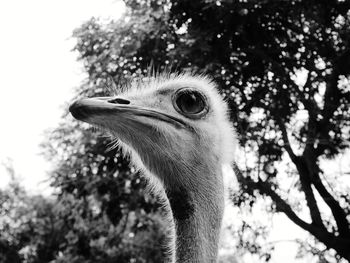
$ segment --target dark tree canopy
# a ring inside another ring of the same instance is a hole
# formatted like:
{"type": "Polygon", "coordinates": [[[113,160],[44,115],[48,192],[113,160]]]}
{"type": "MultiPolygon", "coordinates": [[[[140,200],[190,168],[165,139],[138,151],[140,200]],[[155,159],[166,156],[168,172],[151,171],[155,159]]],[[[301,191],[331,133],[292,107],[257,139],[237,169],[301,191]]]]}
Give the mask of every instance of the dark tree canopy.
{"type": "Polygon", "coordinates": [[[335,192],[327,186],[328,179],[336,186],[336,178],[323,173],[319,163],[343,153],[349,148],[350,100],[349,78],[350,68],[350,52],[349,48],[350,24],[350,1],[260,1],[256,0],[238,1],[126,1],[128,12],[122,20],[104,25],[93,19],[74,32],[79,42],[76,47],[89,75],[89,85],[102,90],[107,76],[112,76],[117,84],[147,71],[147,67],[152,64],[161,71],[165,69],[182,70],[189,69],[193,72],[206,73],[213,77],[230,104],[233,122],[237,130],[241,146],[255,158],[255,165],[247,167],[237,174],[241,187],[240,192],[231,194],[233,202],[241,207],[251,206],[257,198],[263,196],[272,201],[270,210],[283,213],[298,226],[308,232],[328,249],[333,249],[338,257],[349,259],[350,236],[348,187],[338,185],[335,192]],[[283,178],[297,178],[294,189],[300,193],[300,200],[293,200],[283,185],[283,178]],[[290,160],[290,172],[277,171],[275,167],[281,162],[282,158],[290,160]],[[310,220],[304,220],[298,214],[297,207],[301,204],[308,209],[310,220]],[[331,211],[331,216],[326,216],[319,206],[323,201],[331,211]],[[320,196],[322,201],[316,200],[316,195],[320,196]]]}

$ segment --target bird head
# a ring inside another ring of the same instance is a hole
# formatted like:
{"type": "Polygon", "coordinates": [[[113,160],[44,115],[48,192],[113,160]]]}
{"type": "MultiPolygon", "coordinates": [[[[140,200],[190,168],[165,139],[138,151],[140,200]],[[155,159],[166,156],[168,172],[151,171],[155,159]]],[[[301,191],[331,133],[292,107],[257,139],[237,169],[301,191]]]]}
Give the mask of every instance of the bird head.
{"type": "Polygon", "coordinates": [[[79,100],[70,105],[70,111],[76,119],[101,127],[111,133],[113,137],[118,138],[119,144],[124,151],[131,155],[132,160],[136,166],[154,175],[164,184],[165,188],[177,186],[195,187],[200,182],[207,182],[215,178],[200,178],[203,170],[214,169],[219,165],[232,162],[235,145],[233,129],[227,115],[228,107],[216,89],[215,84],[208,77],[180,74],[175,76],[164,76],[136,82],[126,91],[117,96],[89,98],[79,100]]]}

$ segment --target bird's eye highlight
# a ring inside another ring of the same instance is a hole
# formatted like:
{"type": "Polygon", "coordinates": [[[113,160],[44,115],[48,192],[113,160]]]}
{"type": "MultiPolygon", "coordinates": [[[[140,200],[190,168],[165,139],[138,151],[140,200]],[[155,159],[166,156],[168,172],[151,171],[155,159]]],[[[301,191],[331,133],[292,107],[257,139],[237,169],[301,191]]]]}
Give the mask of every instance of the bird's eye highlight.
{"type": "Polygon", "coordinates": [[[206,114],[208,110],[206,98],[199,92],[194,90],[188,89],[182,89],[178,91],[177,91],[173,100],[173,103],[176,110],[183,115],[184,115],[191,118],[199,118],[206,114]]]}

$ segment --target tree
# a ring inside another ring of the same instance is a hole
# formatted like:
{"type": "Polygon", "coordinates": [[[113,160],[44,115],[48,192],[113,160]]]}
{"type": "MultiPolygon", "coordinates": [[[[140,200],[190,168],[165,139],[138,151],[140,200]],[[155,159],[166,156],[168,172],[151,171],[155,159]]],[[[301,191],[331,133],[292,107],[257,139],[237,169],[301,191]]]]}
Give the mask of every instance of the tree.
{"type": "Polygon", "coordinates": [[[11,163],[10,162],[5,164],[11,180],[7,188],[0,190],[0,230],[1,234],[0,241],[0,261],[9,263],[14,262],[48,262],[54,259],[59,250],[60,245],[64,239],[65,232],[63,222],[56,217],[55,210],[55,203],[53,199],[48,198],[38,195],[29,195],[21,185],[11,163]]]}
{"type": "MultiPolygon", "coordinates": [[[[86,162],[83,158],[75,158],[72,154],[69,161],[58,166],[56,173],[62,173],[56,179],[56,195],[49,197],[28,194],[20,184],[11,163],[5,165],[12,179],[8,187],[0,191],[0,261],[6,263],[25,262],[29,263],[66,262],[163,262],[165,251],[160,250],[159,245],[165,242],[167,231],[166,227],[160,219],[159,213],[155,213],[156,206],[139,191],[142,183],[136,174],[130,179],[126,171],[133,171],[126,166],[121,174],[117,173],[116,165],[113,165],[114,172],[105,168],[107,164],[99,159],[101,167],[106,173],[100,171],[99,176],[90,176],[87,166],[81,166],[81,161],[86,162]],[[91,178],[84,177],[82,170],[91,178]],[[75,164],[75,170],[69,166],[75,164]]],[[[88,158],[95,158],[95,156],[81,150],[78,154],[85,153],[88,158]]],[[[115,151],[110,154],[114,159],[107,161],[111,163],[118,156],[115,151]]],[[[95,148],[93,153],[98,154],[95,148]]],[[[97,164],[91,161],[90,165],[97,164]]],[[[122,163],[121,159],[118,164],[122,163]]]]}
{"type": "Polygon", "coordinates": [[[122,20],[103,25],[94,19],[86,23],[75,31],[76,47],[90,77],[84,86],[94,87],[95,92],[103,91],[107,76],[112,76],[115,82],[121,85],[129,79],[147,71],[148,65],[152,64],[161,71],[170,67],[180,70],[190,69],[194,72],[203,72],[212,76],[230,105],[232,120],[237,130],[241,145],[256,162],[236,174],[242,187],[240,192],[231,194],[234,204],[243,207],[250,207],[261,197],[266,199],[272,212],[284,213],[290,220],[314,237],[316,243],[325,245],[325,252],[334,251],[337,258],[350,259],[349,251],[350,243],[349,213],[350,205],[347,186],[338,186],[333,189],[327,186],[328,180],[336,186],[336,179],[324,174],[319,164],[323,161],[344,153],[349,147],[349,107],[350,93],[349,84],[350,62],[349,38],[350,34],[350,2],[337,0],[308,1],[302,0],[283,1],[269,0],[175,1],[131,0],[126,2],[129,11],[122,20]],[[298,199],[292,199],[282,180],[297,179],[292,188],[298,199]],[[275,169],[287,157],[291,168],[288,173],[275,169]],[[303,219],[297,212],[300,206],[309,213],[310,220],[303,219]],[[320,202],[324,202],[331,211],[330,216],[320,209],[320,202]]]}
{"type": "Polygon", "coordinates": [[[153,196],[145,194],[143,190],[145,183],[134,168],[129,166],[129,160],[124,158],[118,150],[110,147],[110,140],[85,125],[81,125],[71,119],[52,132],[48,136],[49,140],[43,145],[46,153],[57,165],[52,172],[52,185],[56,190],[57,199],[55,205],[56,221],[62,221],[62,227],[65,231],[65,239],[61,241],[59,253],[55,258],[55,262],[161,262],[166,254],[165,245],[164,249],[160,249],[166,238],[167,228],[161,219],[162,209],[153,196]]]}

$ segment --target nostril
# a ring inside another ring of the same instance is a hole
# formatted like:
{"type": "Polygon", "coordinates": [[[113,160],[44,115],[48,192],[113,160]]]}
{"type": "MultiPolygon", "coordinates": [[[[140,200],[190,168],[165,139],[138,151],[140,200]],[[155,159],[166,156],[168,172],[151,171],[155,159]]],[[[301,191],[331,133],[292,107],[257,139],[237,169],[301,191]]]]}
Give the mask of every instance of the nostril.
{"type": "Polygon", "coordinates": [[[116,98],[114,99],[108,100],[109,103],[120,104],[130,104],[130,101],[125,99],[120,98],[116,98]]]}

